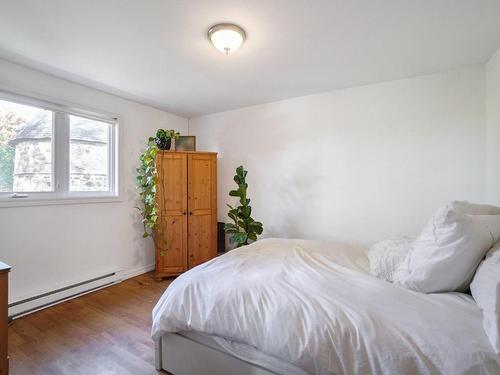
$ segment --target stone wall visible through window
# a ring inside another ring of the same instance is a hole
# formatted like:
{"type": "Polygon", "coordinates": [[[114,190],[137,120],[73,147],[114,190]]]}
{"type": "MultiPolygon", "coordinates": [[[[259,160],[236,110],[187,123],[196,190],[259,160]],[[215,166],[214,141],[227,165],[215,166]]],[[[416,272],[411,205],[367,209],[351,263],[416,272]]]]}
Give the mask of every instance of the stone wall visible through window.
{"type": "Polygon", "coordinates": [[[26,193],[24,197],[29,196],[33,193],[50,193],[56,198],[80,192],[92,192],[108,194],[114,194],[116,172],[114,168],[114,142],[116,123],[114,119],[106,120],[98,120],[62,111],[52,110],[0,99],[0,198],[17,198],[12,193],[26,193]]]}
{"type": "Polygon", "coordinates": [[[80,142],[71,140],[70,156],[72,161],[70,165],[70,191],[104,191],[108,190],[108,175],[107,171],[108,163],[108,144],[93,142],[80,142]]]}
{"type": "MultiPolygon", "coordinates": [[[[70,191],[108,191],[108,146],[109,128],[108,124],[71,115],[70,127],[70,191]]],[[[13,189],[20,192],[39,191],[51,191],[51,139],[25,139],[20,136],[15,138],[15,148],[13,189]]],[[[39,122],[30,126],[51,127],[49,121],[39,122]]]]}
{"type": "Polygon", "coordinates": [[[13,191],[20,192],[28,192],[51,191],[51,181],[52,177],[51,168],[51,139],[47,140],[32,140],[22,141],[16,144],[15,149],[13,183],[13,191]]]}
{"type": "Polygon", "coordinates": [[[0,192],[49,192],[53,190],[52,172],[52,164],[53,112],[37,107],[0,100],[0,192]]]}

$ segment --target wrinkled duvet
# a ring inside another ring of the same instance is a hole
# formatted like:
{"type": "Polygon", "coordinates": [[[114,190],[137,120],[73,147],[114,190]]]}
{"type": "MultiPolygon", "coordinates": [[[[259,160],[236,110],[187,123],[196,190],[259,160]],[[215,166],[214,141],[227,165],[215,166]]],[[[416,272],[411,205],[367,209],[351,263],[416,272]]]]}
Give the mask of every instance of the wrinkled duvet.
{"type": "Polygon", "coordinates": [[[284,239],[264,239],[253,244],[230,252],[186,272],[170,285],[153,310],[152,338],[157,339],[165,332],[194,331],[231,340],[254,347],[265,354],[292,364],[310,373],[328,374],[500,374],[500,357],[495,354],[483,330],[481,312],[471,297],[460,293],[424,294],[398,287],[368,274],[368,261],[363,248],[339,243],[284,239]]]}

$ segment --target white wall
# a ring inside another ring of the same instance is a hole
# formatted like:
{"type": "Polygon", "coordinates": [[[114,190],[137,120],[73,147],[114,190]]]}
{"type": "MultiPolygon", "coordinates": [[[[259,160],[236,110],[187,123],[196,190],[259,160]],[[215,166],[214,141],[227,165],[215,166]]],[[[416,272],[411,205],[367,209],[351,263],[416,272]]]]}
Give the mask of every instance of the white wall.
{"type": "Polygon", "coordinates": [[[487,176],[488,200],[493,204],[500,205],[500,48],[493,56],[486,65],[486,85],[487,99],[486,112],[487,134],[487,149],[488,153],[487,176]]]}
{"type": "Polygon", "coordinates": [[[10,288],[10,300],[15,301],[48,289],[62,286],[113,270],[122,270],[126,273],[145,269],[154,263],[152,241],[141,239],[142,231],[135,207],[136,196],[134,181],[138,154],[144,147],[146,139],[159,127],[174,128],[183,133],[187,133],[187,120],[171,114],[32,70],[0,60],[0,86],[7,86],[95,109],[118,114],[120,118],[121,145],[120,160],[121,202],[113,203],[61,205],[32,207],[0,208],[0,260],[13,266],[10,288]]]}
{"type": "Polygon", "coordinates": [[[452,199],[464,199],[481,202],[486,199],[485,118],[485,93],[484,66],[478,66],[460,70],[313,95],[195,118],[189,121],[190,134],[196,135],[199,149],[219,151],[219,220],[226,220],[227,193],[233,186],[232,178],[235,167],[242,164],[248,169],[249,194],[252,199],[255,218],[263,221],[266,236],[314,238],[333,238],[365,243],[393,235],[416,234],[431,214],[440,204],[452,199]]]}
{"type": "MultiPolygon", "coordinates": [[[[242,163],[249,171],[249,192],[254,208],[254,216],[264,222],[266,236],[317,238],[337,238],[365,243],[393,235],[415,234],[436,207],[448,199],[466,199],[483,202],[486,198],[486,169],[485,70],[479,67],[319,94],[191,119],[189,132],[197,136],[198,150],[219,151],[219,220],[226,220],[227,193],[233,186],[232,176],[235,167],[242,163]]],[[[111,203],[9,208],[0,208],[0,260],[12,265],[11,284],[11,301],[115,269],[131,272],[151,266],[154,261],[151,241],[141,239],[141,229],[134,206],[136,197],[134,179],[137,155],[144,147],[144,140],[158,127],[175,128],[182,132],[187,132],[187,120],[168,113],[0,60],[0,86],[7,86],[96,109],[119,114],[121,118],[121,202],[111,203]]],[[[500,99],[500,58],[498,53],[487,66],[489,102],[488,119],[489,152],[497,157],[497,164],[488,163],[490,198],[499,184],[500,153],[489,132],[497,131],[500,138],[500,115],[494,104],[500,99]]]]}

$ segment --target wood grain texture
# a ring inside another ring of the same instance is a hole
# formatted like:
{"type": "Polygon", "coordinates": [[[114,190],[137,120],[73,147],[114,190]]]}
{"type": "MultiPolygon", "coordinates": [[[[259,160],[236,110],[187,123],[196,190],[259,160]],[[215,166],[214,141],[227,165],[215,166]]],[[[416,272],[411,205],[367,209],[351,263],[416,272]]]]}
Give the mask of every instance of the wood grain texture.
{"type": "Polygon", "coordinates": [[[156,278],[167,276],[177,275],[187,270],[188,265],[187,260],[187,210],[187,155],[180,153],[159,153],[157,157],[157,192],[156,199],[160,210],[155,235],[156,261],[156,278]]]}
{"type": "Polygon", "coordinates": [[[7,375],[9,372],[8,343],[8,332],[7,328],[8,316],[8,274],[10,270],[10,266],[0,262],[0,375],[7,375]]]}
{"type": "Polygon", "coordinates": [[[154,344],[150,337],[152,308],[172,280],[166,280],[159,282],[155,281],[153,272],[126,280],[121,283],[74,299],[15,320],[9,328],[10,375],[113,375],[137,375],[168,374],[154,369],[154,344]]]}
{"type": "Polygon", "coordinates": [[[188,207],[189,211],[188,232],[188,261],[189,269],[203,263],[215,257],[217,252],[217,201],[216,164],[217,156],[213,154],[199,153],[199,154],[188,154],[188,207]]]}
{"type": "Polygon", "coordinates": [[[206,152],[163,152],[157,153],[157,201],[160,211],[155,234],[156,258],[156,278],[177,275],[216,256],[217,250],[217,154],[206,152]]]}

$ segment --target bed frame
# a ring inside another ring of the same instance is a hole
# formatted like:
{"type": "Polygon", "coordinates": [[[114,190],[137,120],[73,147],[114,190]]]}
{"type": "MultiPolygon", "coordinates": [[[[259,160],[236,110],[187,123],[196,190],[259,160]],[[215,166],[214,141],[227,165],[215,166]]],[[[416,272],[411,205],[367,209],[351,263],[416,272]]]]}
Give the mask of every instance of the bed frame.
{"type": "Polygon", "coordinates": [[[208,375],[212,374],[221,375],[228,374],[251,375],[266,375],[275,374],[277,373],[236,357],[229,353],[217,348],[196,341],[190,338],[174,333],[166,333],[157,341],[155,341],[155,366],[157,370],[165,370],[175,375],[208,375]]]}

